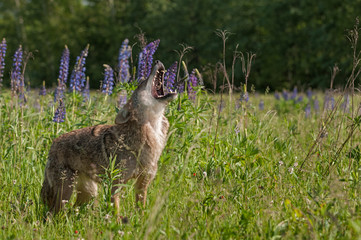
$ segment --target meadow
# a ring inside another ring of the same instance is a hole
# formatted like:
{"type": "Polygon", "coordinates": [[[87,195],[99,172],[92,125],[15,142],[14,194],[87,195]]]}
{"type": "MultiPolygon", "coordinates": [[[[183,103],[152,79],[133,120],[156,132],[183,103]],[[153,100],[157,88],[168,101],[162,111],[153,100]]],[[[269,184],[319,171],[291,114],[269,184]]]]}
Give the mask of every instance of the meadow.
{"type": "Polygon", "coordinates": [[[52,121],[56,110],[52,94],[38,95],[37,89],[27,92],[27,103],[20,105],[16,96],[12,96],[10,90],[2,89],[0,96],[0,183],[0,239],[282,239],[298,238],[307,239],[356,239],[361,236],[360,163],[360,115],[356,114],[361,98],[356,93],[348,102],[343,94],[336,92],[331,93],[334,99],[333,106],[324,103],[325,93],[295,93],[279,96],[267,93],[249,93],[249,101],[239,101],[239,94],[210,94],[198,87],[195,99],[190,99],[186,93],[180,94],[177,100],[171,103],[166,113],[170,123],[168,142],[159,161],[159,169],[156,177],[149,189],[147,207],[138,211],[134,201],[133,182],[127,183],[122,192],[120,218],[115,217],[109,198],[109,188],[117,173],[110,168],[102,183],[97,205],[93,203],[79,207],[73,207],[74,199],[68,203],[66,209],[54,217],[49,217],[39,197],[48,152],[53,139],[65,132],[91,125],[114,122],[118,104],[119,93],[130,92],[133,86],[126,84],[118,88],[109,96],[99,91],[91,91],[89,99],[85,102],[80,94],[66,93],[66,117],[62,123],[52,121]]]}
{"type": "MultiPolygon", "coordinates": [[[[30,88],[24,77],[26,62],[21,45],[15,53],[10,77],[10,88],[1,87],[0,95],[0,239],[356,239],[361,238],[360,162],[361,158],[361,98],[357,85],[360,74],[360,55],[357,51],[358,29],[350,38],[353,49],[353,70],[343,86],[336,89],[333,85],[338,69],[334,66],[328,91],[313,91],[309,89],[270,93],[268,88],[264,93],[256,92],[248,81],[254,55],[235,52],[233,64],[237,58],[241,59],[245,83],[234,92],[226,86],[233,86],[233,66],[231,77],[226,72],[225,44],[228,32],[218,32],[223,41],[224,50],[219,75],[223,75],[223,83],[216,95],[202,85],[202,79],[213,76],[202,76],[196,68],[189,73],[182,58],[187,49],[180,53],[179,61],[169,67],[165,76],[166,89],[178,88],[179,97],[168,105],[166,115],[170,123],[167,144],[159,160],[157,176],[149,187],[146,207],[137,206],[134,200],[134,181],[124,184],[121,194],[120,216],[116,216],[110,199],[113,180],[119,177],[119,171],[111,164],[102,179],[99,195],[96,202],[74,208],[74,196],[66,205],[65,210],[54,216],[49,215],[48,210],[40,200],[40,194],[48,152],[53,140],[64,133],[84,127],[99,124],[113,124],[118,111],[142,79],[146,79],[153,63],[153,55],[159,44],[159,39],[146,45],[139,54],[137,67],[133,62],[131,69],[129,62],[132,51],[128,40],[124,41],[119,53],[118,64],[114,70],[107,64],[100,90],[89,90],[89,77],[85,73],[89,44],[76,59],[68,85],[69,49],[65,47],[60,63],[59,74],[56,89],[46,89],[45,84],[39,89],[30,88]]],[[[0,45],[0,84],[4,76],[6,49],[6,39],[0,45]]]]}

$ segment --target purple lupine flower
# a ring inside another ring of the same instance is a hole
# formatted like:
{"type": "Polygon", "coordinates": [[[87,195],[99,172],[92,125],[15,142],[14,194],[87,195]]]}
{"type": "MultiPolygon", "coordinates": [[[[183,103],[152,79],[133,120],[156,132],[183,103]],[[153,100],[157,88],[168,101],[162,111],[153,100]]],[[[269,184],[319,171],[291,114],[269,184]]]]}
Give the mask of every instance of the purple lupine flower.
{"type": "Polygon", "coordinates": [[[299,96],[296,101],[298,103],[302,102],[303,100],[303,96],[299,96]]]}
{"type": "Polygon", "coordinates": [[[285,90],[283,90],[282,93],[282,95],[285,101],[286,99],[286,102],[289,98],[289,95],[287,91],[285,90]]]}
{"type": "Polygon", "coordinates": [[[0,44],[0,87],[3,80],[5,65],[5,59],[7,47],[6,40],[4,37],[2,41],[0,44]]]}
{"type": "Polygon", "coordinates": [[[24,90],[22,89],[23,90],[20,89],[24,87],[24,80],[22,74],[21,68],[23,59],[22,60],[23,56],[22,46],[20,45],[18,49],[15,53],[13,59],[13,68],[11,72],[11,89],[13,93],[18,93],[22,91],[24,90]]]}
{"type": "Polygon", "coordinates": [[[311,88],[309,88],[306,93],[308,98],[311,99],[313,94],[311,88]]]}
{"type": "Polygon", "coordinates": [[[275,91],[274,96],[276,99],[276,100],[280,100],[280,95],[277,91],[276,93],[275,91]]]}
{"type": "Polygon", "coordinates": [[[65,44],[65,48],[63,51],[62,56],[60,62],[59,72],[59,76],[58,79],[60,79],[60,82],[65,85],[67,83],[69,67],[70,52],[67,46],[65,44]]]}
{"type": "Polygon", "coordinates": [[[264,101],[262,100],[260,100],[259,106],[259,110],[264,110],[264,101]]]}
{"type": "Polygon", "coordinates": [[[45,82],[44,80],[43,83],[39,91],[39,95],[41,96],[45,96],[46,95],[46,91],[45,82]]]}
{"type": "Polygon", "coordinates": [[[151,71],[153,60],[153,56],[158,47],[160,41],[159,39],[155,41],[150,43],[145,47],[143,49],[140,53],[139,55],[138,70],[138,81],[140,81],[142,79],[146,79],[149,75],[151,71]]]}
{"type": "Polygon", "coordinates": [[[297,87],[295,86],[292,92],[291,96],[291,100],[295,100],[297,96],[298,92],[297,87]]]}
{"type": "Polygon", "coordinates": [[[85,86],[82,92],[83,97],[83,101],[85,102],[89,100],[90,98],[90,90],[89,81],[89,77],[87,77],[85,86]]]}
{"type": "Polygon", "coordinates": [[[246,102],[246,104],[249,100],[249,96],[248,92],[243,92],[245,93],[241,93],[240,100],[239,98],[240,102],[246,102]]]}
{"type": "Polygon", "coordinates": [[[64,122],[66,114],[66,109],[64,105],[64,103],[62,99],[60,99],[59,102],[59,104],[54,114],[53,121],[54,122],[59,123],[64,122]]]}
{"type": "Polygon", "coordinates": [[[315,98],[314,101],[314,108],[316,112],[317,113],[318,113],[320,109],[319,102],[317,98],[315,98]]]}
{"type": "Polygon", "coordinates": [[[108,94],[106,95],[111,95],[112,93],[113,88],[114,84],[114,72],[112,68],[108,65],[104,64],[105,69],[104,80],[102,86],[102,92],[108,94]]]}
{"type": "Polygon", "coordinates": [[[118,81],[122,82],[123,83],[128,82],[130,78],[129,67],[129,60],[128,60],[131,55],[131,48],[132,47],[128,46],[129,40],[127,39],[126,38],[123,42],[119,51],[118,62],[118,66],[119,72],[118,81]]]}
{"type": "Polygon", "coordinates": [[[310,104],[307,104],[306,108],[305,109],[305,116],[306,118],[310,117],[311,112],[311,108],[310,104]]]}
{"type": "Polygon", "coordinates": [[[324,108],[328,110],[333,110],[335,105],[335,102],[334,97],[333,97],[331,92],[329,92],[325,94],[324,108]]]}
{"type": "Polygon", "coordinates": [[[61,81],[62,80],[58,79],[58,85],[55,90],[54,93],[54,103],[55,103],[59,100],[64,98],[64,94],[65,86],[61,81]]]}
{"type": "Polygon", "coordinates": [[[86,79],[85,74],[86,66],[85,68],[86,58],[88,55],[89,45],[89,43],[83,51],[82,51],[81,55],[77,57],[75,65],[71,75],[70,82],[70,87],[71,91],[77,91],[79,92],[84,88],[86,79]]]}
{"type": "Polygon", "coordinates": [[[121,108],[126,104],[127,100],[127,94],[125,93],[121,93],[119,96],[118,103],[118,107],[121,108]]]}
{"type": "Polygon", "coordinates": [[[196,94],[195,88],[198,84],[197,85],[198,81],[198,80],[195,74],[196,74],[194,68],[189,76],[187,85],[187,89],[189,98],[190,99],[194,100],[195,98],[195,92],[196,94]]]}
{"type": "Polygon", "coordinates": [[[178,63],[177,61],[171,65],[167,71],[164,76],[165,85],[167,90],[169,91],[169,90],[173,91],[175,87],[175,80],[177,71],[177,67],[178,63]]]}

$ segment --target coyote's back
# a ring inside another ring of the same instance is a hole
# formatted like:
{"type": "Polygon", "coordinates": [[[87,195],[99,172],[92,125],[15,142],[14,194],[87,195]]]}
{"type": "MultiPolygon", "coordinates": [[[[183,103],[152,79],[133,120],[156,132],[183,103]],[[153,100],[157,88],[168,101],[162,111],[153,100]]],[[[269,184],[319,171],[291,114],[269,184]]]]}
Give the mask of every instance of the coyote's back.
{"type": "MultiPolygon", "coordinates": [[[[49,152],[41,195],[43,200],[48,206],[51,212],[58,212],[69,199],[75,189],[77,194],[76,204],[86,203],[97,194],[98,183],[102,180],[99,177],[109,165],[110,159],[115,159],[117,167],[121,169],[121,176],[113,186],[119,186],[119,183],[126,183],[130,178],[135,178],[136,200],[145,204],[147,188],[157,171],[157,163],[165,145],[169,124],[164,115],[164,111],[167,103],[175,98],[177,94],[172,92],[166,93],[163,85],[164,77],[164,67],[161,61],[157,61],[148,79],[144,80],[134,92],[131,98],[119,112],[116,117],[114,125],[97,125],[73,131],[60,136],[54,140],[49,152]]],[[[117,210],[119,207],[119,197],[116,193],[113,198],[117,210]]],[[[111,190],[115,192],[117,187],[111,190]]]]}

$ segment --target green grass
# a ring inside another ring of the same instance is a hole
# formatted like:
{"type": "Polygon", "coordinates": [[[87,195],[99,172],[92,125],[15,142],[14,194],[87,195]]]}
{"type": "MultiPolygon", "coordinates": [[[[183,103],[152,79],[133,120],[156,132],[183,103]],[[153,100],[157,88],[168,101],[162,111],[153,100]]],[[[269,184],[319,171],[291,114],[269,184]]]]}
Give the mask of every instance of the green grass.
{"type": "MultiPolygon", "coordinates": [[[[44,221],[46,210],[39,197],[48,152],[53,139],[65,132],[100,123],[113,123],[116,115],[116,95],[106,98],[101,93],[93,92],[90,102],[85,103],[78,97],[66,96],[67,116],[65,123],[57,124],[52,121],[53,113],[52,96],[39,97],[35,92],[29,94],[28,103],[21,108],[6,90],[2,90],[0,96],[0,239],[109,239],[113,238],[136,239],[289,239],[297,238],[308,239],[355,239],[361,237],[360,162],[360,150],[356,147],[360,142],[361,136],[359,128],[338,155],[337,151],[349,133],[352,116],[338,109],[332,121],[326,125],[327,134],[314,149],[300,171],[300,166],[316,138],[322,123],[321,118],[331,112],[315,114],[313,108],[311,117],[305,118],[304,108],[308,101],[297,104],[291,102],[277,101],[270,95],[251,96],[246,112],[235,107],[238,96],[223,95],[224,107],[218,116],[220,96],[199,93],[195,103],[183,96],[168,107],[167,116],[171,124],[168,142],[159,161],[159,170],[149,189],[147,205],[142,211],[136,209],[132,181],[122,190],[120,213],[125,223],[115,217],[107,199],[107,181],[103,181],[103,187],[98,197],[99,204],[90,204],[77,208],[71,207],[74,198],[64,211],[48,221],[44,221]],[[257,110],[260,99],[265,100],[265,110],[257,110]]],[[[359,103],[360,97],[355,97],[355,103],[359,103]]]]}

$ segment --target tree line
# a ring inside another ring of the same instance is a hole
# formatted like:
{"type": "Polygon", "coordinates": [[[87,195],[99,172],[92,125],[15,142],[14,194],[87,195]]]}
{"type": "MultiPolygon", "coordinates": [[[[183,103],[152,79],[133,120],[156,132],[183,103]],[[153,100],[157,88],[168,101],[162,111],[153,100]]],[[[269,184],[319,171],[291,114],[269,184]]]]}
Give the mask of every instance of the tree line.
{"type": "MultiPolygon", "coordinates": [[[[127,37],[133,48],[131,65],[136,66],[139,52],[144,44],[139,38],[143,33],[147,41],[161,40],[155,58],[161,60],[168,67],[179,58],[178,53],[182,48],[181,44],[194,47],[184,58],[190,68],[197,67],[206,76],[210,76],[217,63],[223,61],[223,43],[216,33],[217,28],[230,31],[226,44],[226,68],[230,72],[236,45],[239,51],[256,53],[256,57],[253,63],[248,86],[254,85],[257,91],[268,87],[272,90],[290,89],[297,85],[300,89],[313,88],[325,88],[329,86],[331,69],[336,63],[341,70],[335,80],[335,85],[342,85],[351,69],[352,61],[352,49],[347,37],[348,30],[354,27],[361,4],[361,0],[347,0],[343,1],[329,0],[314,1],[310,0],[260,0],[256,1],[234,0],[160,0],[156,1],[136,0],[64,0],[60,1],[48,0],[11,0],[0,3],[0,38],[6,37],[8,47],[6,59],[5,85],[10,83],[9,74],[12,62],[12,55],[21,43],[25,52],[31,52],[33,57],[29,59],[25,76],[33,87],[40,86],[44,80],[49,87],[56,85],[60,59],[65,44],[70,48],[71,66],[84,47],[89,43],[90,47],[86,70],[93,88],[99,87],[99,82],[103,77],[103,63],[115,66],[122,41],[127,37]]],[[[240,60],[235,61],[235,86],[240,86],[244,81],[240,60]]],[[[212,84],[211,76],[203,78],[207,87],[211,88],[212,84]]],[[[222,84],[222,78],[218,77],[218,85],[222,84]]]]}

